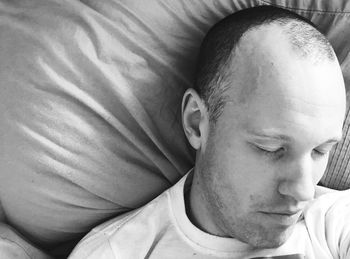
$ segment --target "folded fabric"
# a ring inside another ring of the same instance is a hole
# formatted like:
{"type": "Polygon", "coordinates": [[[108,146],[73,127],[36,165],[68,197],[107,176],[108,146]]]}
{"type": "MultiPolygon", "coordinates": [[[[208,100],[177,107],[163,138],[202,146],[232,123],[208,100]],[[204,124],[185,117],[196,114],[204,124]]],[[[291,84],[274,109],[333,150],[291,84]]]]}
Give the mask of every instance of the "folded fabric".
{"type": "MultiPolygon", "coordinates": [[[[87,0],[83,1],[61,0],[5,1],[0,2],[0,199],[8,221],[28,239],[45,248],[53,248],[70,240],[76,241],[97,224],[121,213],[144,204],[175,183],[193,164],[193,152],[186,143],[180,121],[180,105],[183,92],[192,85],[196,57],[201,40],[213,24],[230,13],[253,5],[268,4],[280,5],[291,9],[315,22],[331,41],[342,64],[347,86],[350,82],[349,64],[350,28],[347,13],[350,9],[350,1],[275,1],[205,0],[201,1],[183,0],[179,1],[149,0],[87,0]]],[[[349,175],[348,168],[344,166],[340,175],[349,175]]]]}
{"type": "Polygon", "coordinates": [[[9,226],[3,223],[0,223],[0,251],[1,259],[51,259],[51,257],[38,249],[32,245],[26,240],[18,233],[9,226]]]}

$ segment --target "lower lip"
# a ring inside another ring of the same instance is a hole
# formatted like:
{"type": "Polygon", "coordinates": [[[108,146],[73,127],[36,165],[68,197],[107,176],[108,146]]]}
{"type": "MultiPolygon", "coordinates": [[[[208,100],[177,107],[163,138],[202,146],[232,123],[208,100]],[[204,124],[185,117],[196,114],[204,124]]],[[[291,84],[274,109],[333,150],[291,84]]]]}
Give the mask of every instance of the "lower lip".
{"type": "Polygon", "coordinates": [[[296,223],[298,218],[299,218],[299,213],[295,214],[287,215],[289,214],[285,214],[267,213],[262,213],[264,216],[274,221],[274,222],[278,222],[278,224],[286,226],[288,226],[292,225],[296,223]]]}

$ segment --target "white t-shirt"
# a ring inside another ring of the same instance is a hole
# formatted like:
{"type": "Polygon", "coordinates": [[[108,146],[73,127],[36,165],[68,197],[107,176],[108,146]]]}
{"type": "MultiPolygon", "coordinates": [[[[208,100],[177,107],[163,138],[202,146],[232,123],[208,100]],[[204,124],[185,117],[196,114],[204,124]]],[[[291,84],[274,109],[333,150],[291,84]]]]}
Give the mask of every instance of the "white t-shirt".
{"type": "Polygon", "coordinates": [[[140,258],[176,259],[183,258],[199,258],[203,259],[216,258],[261,258],[296,259],[302,258],[313,259],[340,258],[350,258],[350,191],[341,191],[324,195],[310,202],[304,212],[304,219],[297,223],[290,237],[282,246],[272,249],[254,249],[248,245],[236,239],[213,236],[202,231],[193,225],[188,218],[185,211],[184,192],[190,183],[190,177],[186,182],[187,174],[174,186],[143,207],[111,220],[95,228],[79,243],[70,256],[69,259],[84,258],[94,258],[98,259],[107,258],[135,259],[140,258]]]}

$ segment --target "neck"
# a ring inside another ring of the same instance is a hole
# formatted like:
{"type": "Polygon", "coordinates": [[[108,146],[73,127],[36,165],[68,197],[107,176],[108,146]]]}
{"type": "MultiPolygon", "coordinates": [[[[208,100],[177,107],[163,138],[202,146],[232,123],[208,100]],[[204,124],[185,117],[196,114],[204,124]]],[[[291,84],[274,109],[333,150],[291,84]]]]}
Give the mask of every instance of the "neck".
{"type": "Polygon", "coordinates": [[[198,171],[194,170],[192,183],[189,191],[185,193],[185,201],[186,213],[191,223],[204,232],[214,235],[219,236],[223,236],[222,232],[215,223],[212,216],[210,212],[207,208],[209,205],[207,200],[204,194],[205,194],[202,188],[202,184],[198,176],[198,171]]]}

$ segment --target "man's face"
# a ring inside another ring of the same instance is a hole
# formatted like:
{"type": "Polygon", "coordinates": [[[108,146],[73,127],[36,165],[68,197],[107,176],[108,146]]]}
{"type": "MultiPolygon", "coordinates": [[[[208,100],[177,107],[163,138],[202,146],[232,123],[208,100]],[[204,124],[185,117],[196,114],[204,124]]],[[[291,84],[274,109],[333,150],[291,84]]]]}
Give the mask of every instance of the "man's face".
{"type": "Polygon", "coordinates": [[[235,68],[237,77],[232,80],[233,84],[246,87],[239,98],[233,88],[226,93],[233,101],[227,103],[215,126],[210,127],[208,137],[197,157],[196,172],[206,208],[215,226],[215,234],[233,237],[257,247],[275,247],[285,242],[298,219],[306,203],[313,198],[315,186],[323,174],[327,163],[329,150],[341,138],[342,126],[345,110],[345,100],[343,82],[337,62],[323,61],[316,64],[310,60],[300,58],[285,49],[289,48],[288,43],[280,44],[282,51],[269,47],[269,42],[260,41],[262,50],[257,51],[249,42],[242,49],[237,51],[235,61],[243,65],[235,68]],[[247,52],[251,58],[247,60],[247,52]],[[240,57],[240,52],[245,54],[240,57]]]}

